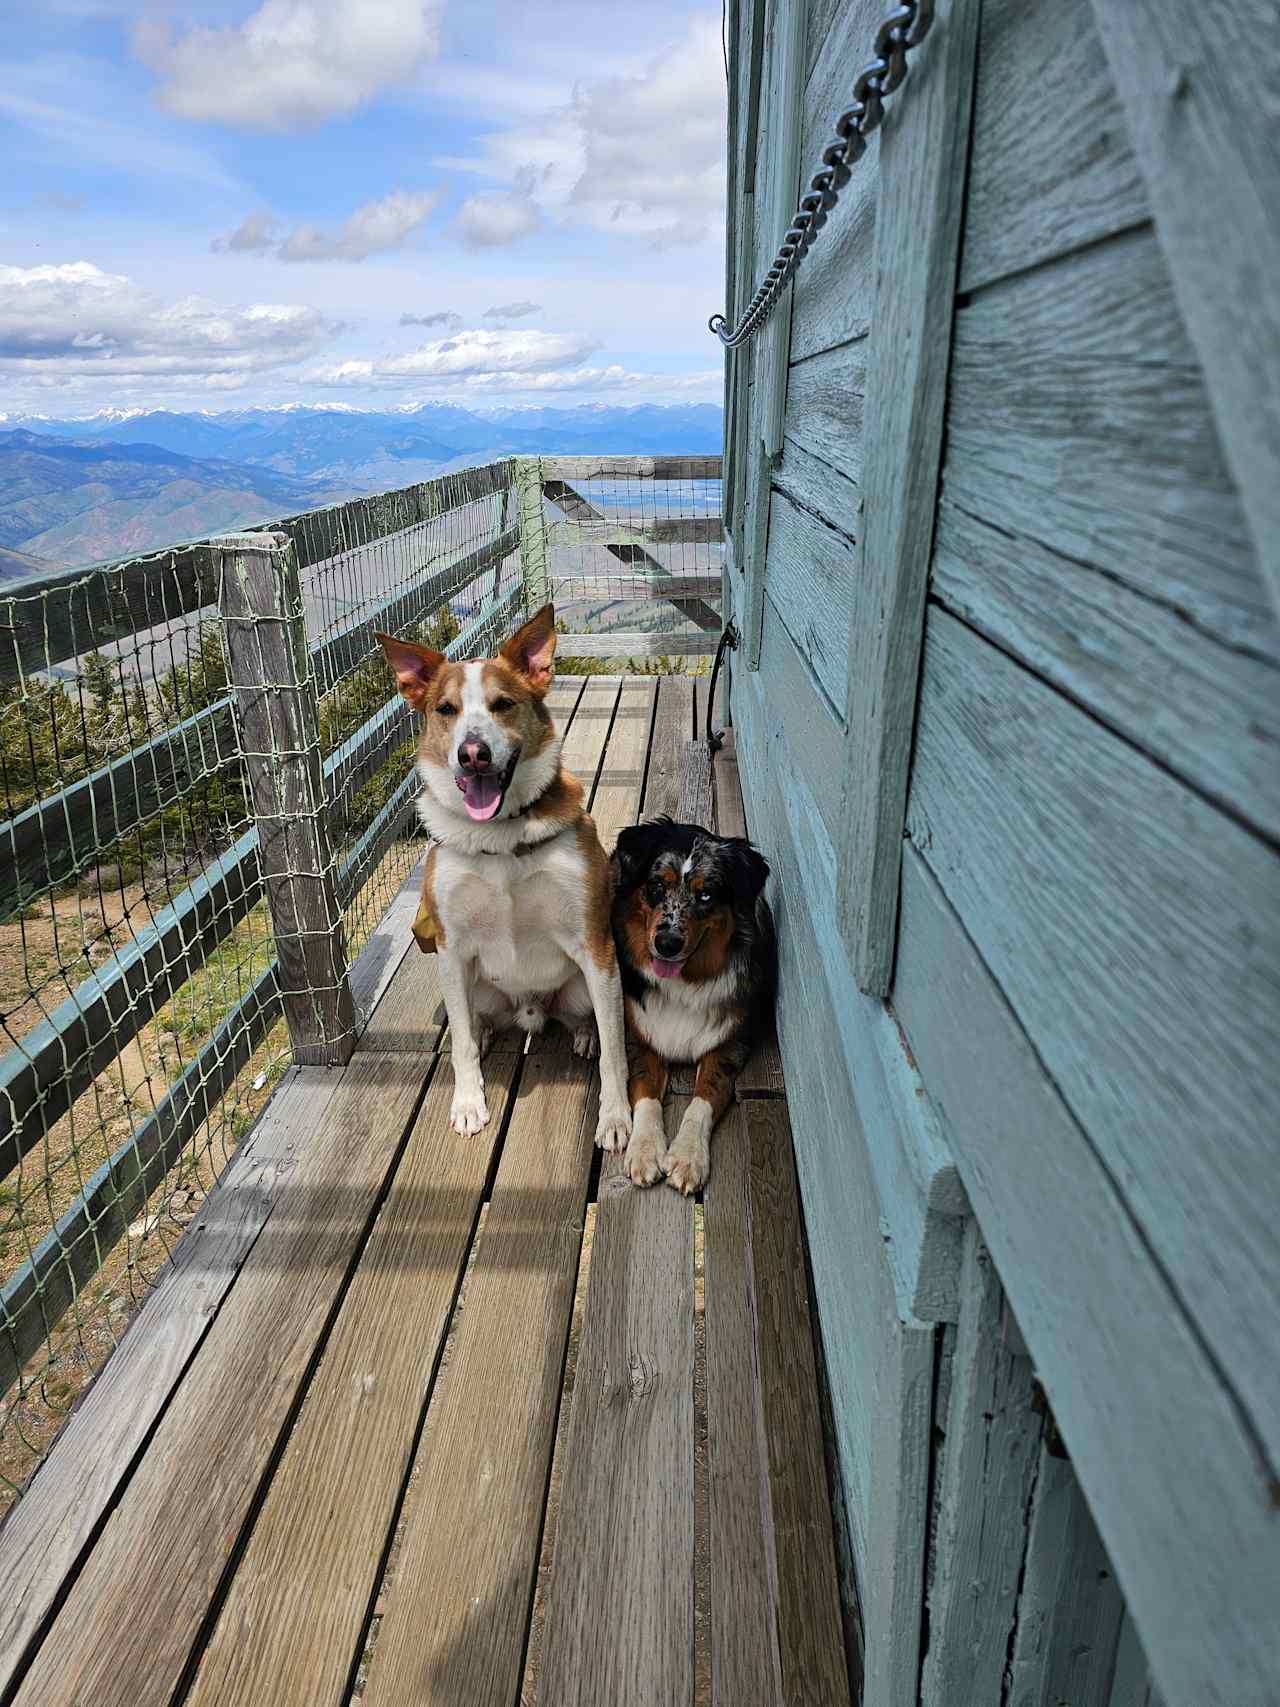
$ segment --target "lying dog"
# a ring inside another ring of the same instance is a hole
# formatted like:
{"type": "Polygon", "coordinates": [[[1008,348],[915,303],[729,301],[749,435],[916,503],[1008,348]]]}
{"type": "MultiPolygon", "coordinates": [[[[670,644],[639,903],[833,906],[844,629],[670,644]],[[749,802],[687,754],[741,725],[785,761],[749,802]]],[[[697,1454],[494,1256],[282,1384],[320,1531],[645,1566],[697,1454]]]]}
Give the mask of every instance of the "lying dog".
{"type": "Polygon", "coordinates": [[[457,664],[429,648],[383,635],[378,637],[404,697],[424,718],[417,765],[425,788],[418,809],[435,843],[428,854],[418,927],[419,944],[435,947],[452,1041],[455,1087],[450,1118],[458,1133],[475,1134],[489,1122],[480,1062],[490,1031],[514,1022],[534,1033],[552,1016],[572,1029],[578,1054],[601,1054],[601,1090],[596,1142],[608,1150],[623,1147],[632,1127],[626,1088],[622,993],[610,926],[610,870],[591,818],[584,812],[582,787],[560,764],[561,743],[543,701],[552,681],[556,632],[550,604],[523,626],[492,659],[457,664]]]}
{"type": "Polygon", "coordinates": [[[709,1175],[711,1132],[732,1097],[734,1083],[772,1011],[777,978],[776,943],[771,915],[761,892],[770,870],[764,858],[742,838],[719,838],[699,827],[662,818],[622,831],[615,852],[616,888],[612,928],[621,966],[632,1060],[629,1088],[634,1124],[626,1163],[633,1183],[646,1187],[665,1174],[671,1185],[688,1195],[700,1189],[709,1175]],[[670,1062],[698,1062],[694,1093],[673,1143],[667,1146],[662,1109],[670,1062]]]}

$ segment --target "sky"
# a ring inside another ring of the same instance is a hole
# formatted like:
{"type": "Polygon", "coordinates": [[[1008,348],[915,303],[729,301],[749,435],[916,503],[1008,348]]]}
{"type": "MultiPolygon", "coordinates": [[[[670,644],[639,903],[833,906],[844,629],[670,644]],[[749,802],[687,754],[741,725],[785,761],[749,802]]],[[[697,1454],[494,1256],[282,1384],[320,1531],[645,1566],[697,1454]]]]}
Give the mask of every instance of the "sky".
{"type": "Polygon", "coordinates": [[[723,298],[725,81],[720,9],[656,0],[639,9],[596,0],[236,0],[42,0],[38,7],[0,0],[0,159],[0,412],[78,415],[112,407],[242,408],[300,402],[387,408],[440,399],[470,405],[719,401],[720,350],[705,324],[723,298]]]}

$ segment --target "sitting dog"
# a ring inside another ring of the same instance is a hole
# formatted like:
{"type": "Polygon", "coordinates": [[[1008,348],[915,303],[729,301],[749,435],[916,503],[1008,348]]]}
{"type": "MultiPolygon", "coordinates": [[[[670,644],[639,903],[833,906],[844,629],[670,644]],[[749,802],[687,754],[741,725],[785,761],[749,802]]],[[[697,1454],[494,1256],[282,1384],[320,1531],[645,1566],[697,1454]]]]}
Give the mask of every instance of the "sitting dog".
{"type": "Polygon", "coordinates": [[[490,1120],[479,1061],[491,1030],[513,1022],[534,1033],[552,1016],[572,1029],[578,1054],[600,1054],[601,1088],[596,1142],[606,1149],[621,1149],[630,1135],[622,993],[610,926],[610,870],[578,781],[561,767],[561,743],[543,700],[553,680],[556,637],[553,607],[547,604],[491,658],[458,664],[429,648],[384,635],[378,637],[404,697],[423,717],[417,767],[425,787],[418,810],[435,843],[428,854],[416,938],[439,954],[440,981],[451,1031],[455,1082],[450,1119],[462,1135],[480,1131],[490,1120]]]}
{"type": "Polygon", "coordinates": [[[614,938],[621,967],[631,1054],[629,1089],[634,1123],[626,1163],[633,1183],[648,1187],[662,1175],[686,1196],[700,1189],[709,1175],[711,1133],[733,1094],[734,1082],[772,1012],[777,979],[776,942],[772,918],[761,891],[770,872],[767,862],[745,839],[717,837],[701,827],[661,818],[622,831],[615,850],[614,938]],[[662,1108],[670,1061],[698,1063],[694,1093],[673,1143],[667,1147],[662,1108]]]}

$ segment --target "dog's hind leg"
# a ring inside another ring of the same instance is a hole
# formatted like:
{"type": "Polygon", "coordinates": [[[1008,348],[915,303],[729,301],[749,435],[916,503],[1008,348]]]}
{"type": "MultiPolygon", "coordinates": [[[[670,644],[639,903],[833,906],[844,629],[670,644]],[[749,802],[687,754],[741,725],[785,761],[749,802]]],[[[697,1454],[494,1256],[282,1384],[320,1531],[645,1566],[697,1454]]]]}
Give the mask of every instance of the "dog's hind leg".
{"type": "Polygon", "coordinates": [[[584,976],[579,971],[557,992],[548,1005],[548,1013],[571,1031],[575,1055],[587,1059],[595,1059],[599,1053],[599,1037],[592,1006],[591,994],[584,976]]]}
{"type": "Polygon", "coordinates": [[[600,1059],[600,1107],[595,1139],[597,1145],[606,1150],[619,1150],[625,1147],[630,1137],[632,1123],[630,1106],[628,1101],[622,987],[611,939],[600,964],[589,949],[578,962],[589,993],[598,1031],[600,1059]]]}

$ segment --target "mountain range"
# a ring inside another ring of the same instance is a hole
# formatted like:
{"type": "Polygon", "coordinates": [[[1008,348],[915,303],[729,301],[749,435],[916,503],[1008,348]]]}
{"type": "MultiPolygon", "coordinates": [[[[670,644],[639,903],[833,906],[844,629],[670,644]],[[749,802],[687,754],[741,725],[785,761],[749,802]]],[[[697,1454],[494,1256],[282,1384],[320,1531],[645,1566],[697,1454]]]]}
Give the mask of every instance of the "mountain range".
{"type": "MultiPolygon", "coordinates": [[[[349,496],[412,483],[466,465],[512,454],[717,454],[722,446],[722,411],[716,404],[544,407],[478,413],[452,404],[426,404],[381,412],[338,404],[233,411],[105,410],[85,419],[0,416],[0,546],[66,565],[97,561],[267,519],[349,496]]],[[[0,577],[16,571],[0,559],[0,577]]]]}

